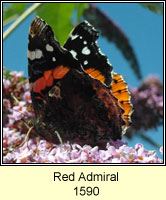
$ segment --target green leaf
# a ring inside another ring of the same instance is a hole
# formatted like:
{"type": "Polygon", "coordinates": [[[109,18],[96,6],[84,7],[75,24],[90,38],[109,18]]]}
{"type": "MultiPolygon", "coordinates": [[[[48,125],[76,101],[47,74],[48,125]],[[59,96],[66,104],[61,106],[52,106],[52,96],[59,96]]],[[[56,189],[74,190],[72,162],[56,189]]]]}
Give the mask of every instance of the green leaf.
{"type": "Polygon", "coordinates": [[[53,29],[55,35],[58,41],[62,44],[64,44],[63,43],[67,37],[68,33],[71,31],[72,27],[71,19],[73,12],[74,7],[75,9],[75,4],[73,3],[43,3],[43,4],[37,11],[37,15],[38,15],[50,25],[53,29]]]}
{"type": "Polygon", "coordinates": [[[140,3],[140,5],[146,8],[150,11],[155,12],[155,13],[163,15],[163,7],[161,3],[140,3]]]}
{"type": "Polygon", "coordinates": [[[12,6],[12,9],[16,11],[20,14],[23,12],[24,12],[24,11],[26,7],[26,3],[12,3],[11,8],[12,6]]]}
{"type": "Polygon", "coordinates": [[[3,24],[5,25],[9,23],[14,20],[25,11],[27,5],[25,4],[27,3],[9,3],[3,7],[3,24]]]}
{"type": "Polygon", "coordinates": [[[77,22],[79,23],[81,20],[81,18],[83,14],[84,10],[89,8],[89,4],[87,3],[75,3],[76,7],[75,6],[77,13],[77,22]]]}
{"type": "Polygon", "coordinates": [[[12,75],[10,75],[10,73],[11,71],[5,68],[3,71],[3,74],[6,79],[8,79],[12,77],[12,75]]]}
{"type": "Polygon", "coordinates": [[[68,35],[71,31],[73,27],[72,19],[74,12],[75,11],[76,11],[77,17],[77,21],[79,22],[82,16],[84,10],[87,6],[89,4],[85,3],[43,3],[41,7],[37,10],[37,15],[47,22],[52,28],[56,37],[56,39],[61,43],[59,44],[63,45],[68,35]]]}

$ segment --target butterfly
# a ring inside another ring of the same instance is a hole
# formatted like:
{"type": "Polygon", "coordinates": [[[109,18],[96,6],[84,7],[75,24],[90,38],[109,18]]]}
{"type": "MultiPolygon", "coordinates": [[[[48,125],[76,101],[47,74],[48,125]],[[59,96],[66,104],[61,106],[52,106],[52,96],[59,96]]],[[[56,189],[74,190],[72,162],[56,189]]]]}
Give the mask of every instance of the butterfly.
{"type": "Polygon", "coordinates": [[[90,24],[86,21],[80,22],[71,32],[63,47],[55,38],[52,28],[45,21],[38,17],[35,17],[30,26],[29,32],[28,53],[28,66],[29,80],[32,102],[35,115],[35,122],[34,129],[43,137],[47,140],[54,143],[60,143],[56,133],[58,132],[63,142],[67,141],[93,145],[106,143],[111,139],[116,140],[121,138],[131,123],[131,115],[133,111],[133,107],[130,101],[130,94],[126,83],[121,75],[113,72],[113,68],[108,59],[101,51],[97,42],[99,35],[98,31],[90,24]]]}

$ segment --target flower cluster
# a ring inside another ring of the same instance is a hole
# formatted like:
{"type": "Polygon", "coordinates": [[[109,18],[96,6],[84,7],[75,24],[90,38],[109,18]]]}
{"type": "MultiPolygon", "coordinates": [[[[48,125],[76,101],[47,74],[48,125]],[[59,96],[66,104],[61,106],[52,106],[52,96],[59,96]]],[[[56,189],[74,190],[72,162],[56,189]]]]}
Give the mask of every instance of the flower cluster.
{"type": "Polygon", "coordinates": [[[19,145],[24,139],[25,135],[23,134],[27,129],[24,125],[22,121],[23,118],[25,120],[34,116],[32,109],[31,103],[31,99],[29,89],[29,84],[27,79],[22,77],[23,73],[21,72],[15,72],[11,71],[11,72],[7,71],[4,67],[3,72],[3,147],[6,151],[11,145],[19,145]]]}
{"type": "MultiPolygon", "coordinates": [[[[67,143],[62,145],[55,145],[47,142],[47,141],[37,138],[35,139],[28,139],[30,140],[18,149],[14,149],[9,152],[5,155],[3,159],[4,163],[162,163],[163,161],[157,155],[155,151],[149,151],[144,148],[142,144],[136,144],[134,148],[128,147],[125,143],[118,148],[109,144],[107,144],[106,150],[101,150],[96,146],[92,148],[91,146],[87,145],[81,146],[77,144],[72,144],[67,143]]],[[[160,151],[162,152],[162,147],[160,151]]]]}
{"type": "Polygon", "coordinates": [[[155,128],[159,125],[163,124],[163,89],[162,85],[157,76],[152,76],[152,75],[148,77],[147,77],[138,88],[135,88],[131,90],[131,94],[132,98],[131,99],[134,109],[134,111],[132,115],[132,125],[130,129],[128,131],[126,135],[130,138],[134,132],[135,134],[137,131],[151,129],[151,128],[155,128]]]}
{"type": "MultiPolygon", "coordinates": [[[[121,141],[110,141],[104,150],[100,149],[98,146],[92,147],[88,145],[81,146],[77,144],[71,144],[67,143],[58,145],[50,143],[44,140],[40,137],[31,135],[31,137],[24,143],[26,137],[27,129],[22,121],[23,118],[25,120],[34,117],[29,90],[29,85],[27,79],[22,77],[21,73],[6,71],[4,68],[3,89],[3,146],[3,162],[6,163],[163,163],[162,159],[160,159],[155,151],[149,151],[144,148],[142,144],[136,144],[134,148],[130,147],[126,144],[121,141]]],[[[163,150],[160,148],[161,155],[163,150]]]]}

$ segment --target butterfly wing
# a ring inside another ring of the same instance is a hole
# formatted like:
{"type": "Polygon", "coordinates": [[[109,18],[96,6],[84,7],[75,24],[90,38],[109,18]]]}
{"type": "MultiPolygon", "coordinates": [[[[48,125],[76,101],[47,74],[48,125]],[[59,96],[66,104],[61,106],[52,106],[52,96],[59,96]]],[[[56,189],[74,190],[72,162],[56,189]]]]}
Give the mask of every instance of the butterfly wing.
{"type": "Polygon", "coordinates": [[[112,73],[111,73],[113,69],[111,64],[109,62],[108,58],[104,55],[103,55],[98,46],[97,41],[98,37],[98,33],[92,25],[90,25],[86,20],[75,27],[71,33],[70,33],[69,37],[64,45],[65,48],[69,50],[72,54],[74,58],[78,59],[85,71],[87,73],[94,78],[99,80],[108,86],[110,86],[112,79],[112,73]]]}
{"type": "Polygon", "coordinates": [[[63,78],[70,70],[72,66],[82,69],[80,63],[75,59],[73,57],[67,50],[60,46],[59,42],[54,38],[54,34],[51,27],[43,20],[39,17],[35,17],[31,24],[29,32],[28,55],[28,68],[29,78],[31,93],[32,101],[33,105],[36,115],[40,115],[39,114],[43,105],[46,100],[45,96],[47,96],[50,89],[55,85],[57,81],[63,78]]]}

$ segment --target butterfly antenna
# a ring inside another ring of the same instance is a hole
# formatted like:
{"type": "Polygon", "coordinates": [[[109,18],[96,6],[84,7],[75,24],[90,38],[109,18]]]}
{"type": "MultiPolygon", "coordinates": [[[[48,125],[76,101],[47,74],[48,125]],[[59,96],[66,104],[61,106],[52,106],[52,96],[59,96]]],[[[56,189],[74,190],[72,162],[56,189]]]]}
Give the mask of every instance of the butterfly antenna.
{"type": "Polygon", "coordinates": [[[61,138],[60,133],[59,135],[58,131],[55,131],[56,134],[59,141],[64,148],[64,145],[61,138]]]}

